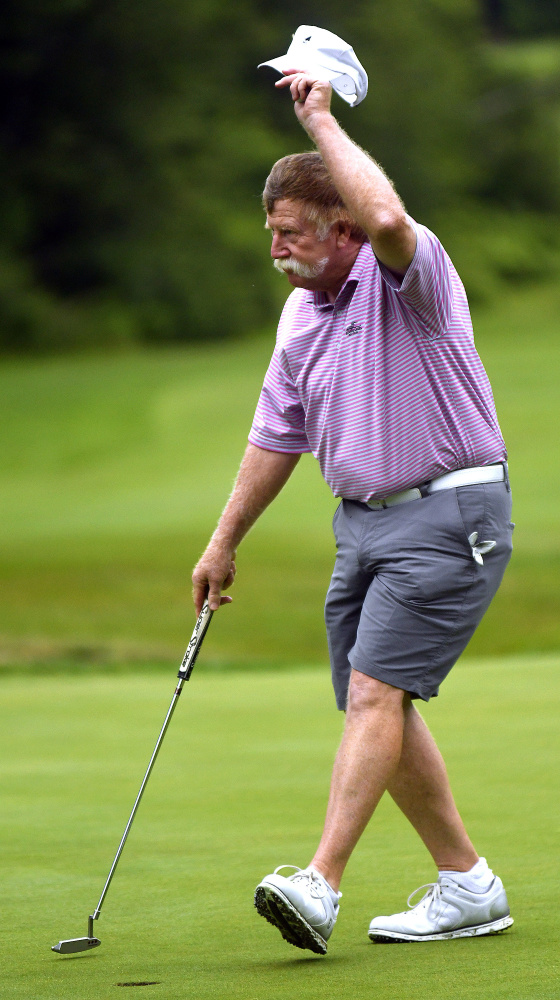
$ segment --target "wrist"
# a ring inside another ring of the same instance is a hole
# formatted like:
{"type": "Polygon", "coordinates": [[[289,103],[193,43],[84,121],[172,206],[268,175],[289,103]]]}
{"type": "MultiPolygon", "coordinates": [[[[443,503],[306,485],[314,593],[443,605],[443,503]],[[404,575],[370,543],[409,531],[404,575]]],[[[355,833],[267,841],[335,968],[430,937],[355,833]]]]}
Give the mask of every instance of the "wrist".
{"type": "Polygon", "coordinates": [[[235,556],[238,540],[232,533],[222,527],[218,527],[213,534],[208,547],[219,551],[224,554],[233,558],[235,556]]]}
{"type": "Polygon", "coordinates": [[[224,538],[220,536],[213,536],[208,547],[209,549],[213,550],[215,554],[219,554],[228,557],[233,557],[236,547],[232,540],[228,538],[224,538]]]}
{"type": "Polygon", "coordinates": [[[339,126],[336,120],[330,111],[316,111],[310,113],[306,119],[302,123],[309,136],[317,143],[320,141],[320,137],[329,133],[329,132],[339,130],[339,126]]]}

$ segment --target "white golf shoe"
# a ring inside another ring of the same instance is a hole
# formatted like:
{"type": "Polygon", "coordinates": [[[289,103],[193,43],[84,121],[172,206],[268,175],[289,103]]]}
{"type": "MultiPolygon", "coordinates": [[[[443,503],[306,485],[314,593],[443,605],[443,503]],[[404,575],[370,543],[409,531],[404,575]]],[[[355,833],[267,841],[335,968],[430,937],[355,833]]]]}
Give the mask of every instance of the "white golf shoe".
{"type": "Polygon", "coordinates": [[[513,924],[505,891],[501,880],[495,876],[487,890],[483,892],[472,891],[443,874],[436,882],[423,886],[413,892],[407,901],[411,910],[389,916],[378,916],[372,920],[369,929],[369,936],[372,941],[380,943],[447,940],[456,938],[495,934],[504,930],[513,924]],[[418,904],[413,905],[411,901],[422,888],[427,890],[418,904]]]}
{"type": "Polygon", "coordinates": [[[265,877],[257,887],[255,893],[255,905],[258,913],[279,929],[284,939],[296,947],[310,950],[318,954],[326,954],[328,942],[338,915],[340,894],[334,891],[319,872],[312,868],[300,869],[295,866],[283,865],[276,869],[274,873],[265,877]],[[284,868],[295,869],[295,873],[288,877],[277,874],[284,868]]]}

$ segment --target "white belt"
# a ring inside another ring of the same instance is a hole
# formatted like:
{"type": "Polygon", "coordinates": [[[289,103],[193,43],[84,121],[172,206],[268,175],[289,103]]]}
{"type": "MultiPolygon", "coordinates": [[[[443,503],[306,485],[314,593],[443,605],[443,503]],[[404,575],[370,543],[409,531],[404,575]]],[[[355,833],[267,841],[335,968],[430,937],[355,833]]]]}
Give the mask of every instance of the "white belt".
{"type": "Polygon", "coordinates": [[[366,502],[369,507],[374,510],[382,509],[421,498],[426,495],[439,491],[464,486],[504,481],[506,477],[505,466],[501,463],[487,466],[467,468],[446,473],[425,484],[420,488],[413,488],[395,493],[380,500],[373,498],[366,502]]]}

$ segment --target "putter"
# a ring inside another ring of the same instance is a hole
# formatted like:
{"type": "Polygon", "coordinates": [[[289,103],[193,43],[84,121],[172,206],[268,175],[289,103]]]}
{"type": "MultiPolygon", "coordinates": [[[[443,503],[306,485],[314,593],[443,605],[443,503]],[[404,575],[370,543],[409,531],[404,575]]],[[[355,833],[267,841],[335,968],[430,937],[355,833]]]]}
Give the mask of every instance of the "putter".
{"type": "Polygon", "coordinates": [[[94,936],[93,922],[99,918],[101,908],[114,874],[147,783],[185,681],[189,680],[196,659],[213,614],[205,600],[183,659],[178,674],[179,681],[174,692],[173,697],[129,818],[105,884],[95,911],[88,918],[88,932],[86,937],[63,940],[52,946],[52,950],[61,954],[69,954],[89,950],[99,946],[102,942],[94,936]]]}

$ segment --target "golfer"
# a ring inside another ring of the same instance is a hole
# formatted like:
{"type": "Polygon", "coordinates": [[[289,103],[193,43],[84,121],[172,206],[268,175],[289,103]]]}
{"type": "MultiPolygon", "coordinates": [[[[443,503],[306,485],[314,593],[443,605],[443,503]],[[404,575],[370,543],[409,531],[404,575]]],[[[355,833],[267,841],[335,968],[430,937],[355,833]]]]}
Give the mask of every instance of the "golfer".
{"type": "Polygon", "coordinates": [[[237,545],[286,482],[303,452],[313,452],[334,495],[342,498],[333,520],[338,553],[326,601],[326,623],[337,708],[346,711],[344,735],[335,760],[324,831],[314,856],[305,868],[279,869],[262,880],[255,893],[256,909],[293,945],[323,954],[339,913],[339,885],[348,860],[384,792],[388,791],[423,841],[440,874],[410,910],[372,919],[368,934],[373,941],[429,941],[497,933],[512,924],[504,886],[472,844],[454,803],[443,759],[414,702],[432,698],[472,636],[499,585],[511,553],[511,499],[504,447],[488,379],[475,349],[468,306],[462,283],[436,236],[408,216],[394,188],[378,165],[345,134],[330,113],[331,86],[313,74],[291,70],[275,86],[290,88],[297,117],[317,151],[284,157],[272,167],[263,195],[273,263],[293,287],[282,313],[275,346],[234,490],[210,542],[192,575],[197,612],[207,595],[212,610],[232,599],[221,593],[234,582],[237,545]]]}

